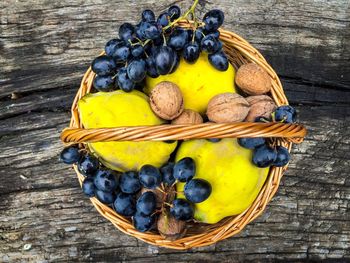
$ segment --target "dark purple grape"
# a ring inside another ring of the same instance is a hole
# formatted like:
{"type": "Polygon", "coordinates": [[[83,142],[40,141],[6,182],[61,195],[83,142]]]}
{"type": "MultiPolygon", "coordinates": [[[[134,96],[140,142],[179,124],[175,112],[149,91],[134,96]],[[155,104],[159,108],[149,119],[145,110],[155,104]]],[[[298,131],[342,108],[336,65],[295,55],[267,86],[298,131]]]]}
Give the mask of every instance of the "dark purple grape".
{"type": "Polygon", "coordinates": [[[215,32],[208,33],[217,39],[219,39],[220,33],[218,30],[213,31],[215,32]]]}
{"type": "Polygon", "coordinates": [[[282,167],[286,165],[290,160],[290,155],[288,149],[282,146],[278,146],[276,147],[277,155],[275,162],[274,160],[273,166],[280,167],[282,167]]]}
{"type": "Polygon", "coordinates": [[[178,220],[185,220],[183,221],[189,220],[193,218],[194,212],[193,205],[188,201],[184,199],[175,199],[172,204],[172,206],[170,209],[170,213],[178,220]]]}
{"type": "Polygon", "coordinates": [[[151,215],[147,216],[142,214],[143,213],[136,212],[136,213],[133,217],[133,224],[136,229],[141,232],[145,232],[150,230],[154,224],[156,220],[156,216],[155,215],[151,215]]]}
{"type": "Polygon", "coordinates": [[[107,56],[112,56],[116,48],[123,45],[124,43],[124,41],[120,39],[112,39],[108,41],[105,46],[105,52],[107,56]]]}
{"type": "Polygon", "coordinates": [[[170,18],[171,21],[173,21],[180,17],[181,13],[181,10],[179,6],[175,5],[174,5],[170,7],[169,7],[168,11],[170,18]]]}
{"type": "Polygon", "coordinates": [[[86,196],[90,197],[90,198],[95,196],[96,187],[95,187],[93,178],[87,177],[89,178],[85,178],[82,184],[82,188],[83,192],[86,196]]]}
{"type": "Polygon", "coordinates": [[[146,188],[150,189],[154,189],[160,185],[161,181],[161,174],[159,170],[155,167],[151,165],[145,165],[143,166],[142,166],[139,172],[140,183],[146,188]]]}
{"type": "Polygon", "coordinates": [[[144,47],[142,45],[138,44],[137,44],[131,47],[131,53],[133,57],[137,58],[143,55],[144,53],[144,47]]]}
{"type": "Polygon", "coordinates": [[[117,63],[126,62],[129,57],[131,52],[129,47],[125,45],[121,46],[116,47],[112,56],[116,61],[117,63]]]}
{"type": "Polygon", "coordinates": [[[145,78],[146,74],[146,64],[144,60],[140,59],[136,59],[129,63],[127,67],[127,72],[129,79],[133,81],[134,82],[139,82],[143,80],[145,78]]]}
{"type": "Polygon", "coordinates": [[[201,43],[201,41],[205,35],[203,31],[203,28],[197,28],[194,33],[195,35],[195,41],[198,41],[196,42],[201,43]]]}
{"type": "Polygon", "coordinates": [[[140,27],[140,28],[142,35],[143,36],[147,39],[156,39],[160,37],[162,32],[160,27],[157,26],[156,22],[141,22],[140,27]]]}
{"type": "Polygon", "coordinates": [[[129,92],[133,90],[135,86],[135,83],[129,78],[127,73],[127,69],[125,67],[120,69],[119,69],[116,80],[120,89],[126,92],[129,92]]]}
{"type": "Polygon", "coordinates": [[[107,192],[96,189],[95,193],[98,200],[103,203],[106,204],[112,204],[114,202],[115,198],[115,193],[113,192],[107,192]]]}
{"type": "Polygon", "coordinates": [[[95,156],[88,154],[86,154],[80,158],[77,164],[78,169],[80,173],[86,176],[91,177],[92,177],[99,167],[99,163],[98,159],[94,157],[95,156]]]}
{"type": "Polygon", "coordinates": [[[156,67],[158,74],[163,75],[169,74],[173,69],[176,64],[176,58],[177,54],[176,53],[171,47],[167,46],[162,46],[158,48],[154,55],[154,59],[156,67]]]}
{"type": "Polygon", "coordinates": [[[281,106],[276,109],[275,112],[275,121],[280,122],[290,123],[294,123],[296,121],[297,113],[296,115],[296,110],[292,107],[288,105],[284,105],[286,106],[281,106]]]}
{"type": "Polygon", "coordinates": [[[142,21],[146,22],[150,22],[155,21],[155,15],[153,11],[148,9],[147,9],[143,11],[142,14],[142,21]]]}
{"type": "Polygon", "coordinates": [[[128,42],[128,40],[132,38],[135,31],[135,29],[133,25],[129,23],[125,23],[121,25],[119,29],[119,37],[126,42],[128,42]]]}
{"type": "Polygon", "coordinates": [[[168,186],[171,186],[175,181],[175,179],[173,175],[173,171],[174,163],[170,162],[164,165],[160,168],[160,171],[162,175],[162,179],[164,184],[168,186]]]}
{"type": "Polygon", "coordinates": [[[262,168],[272,166],[275,161],[277,157],[277,151],[273,148],[267,145],[262,145],[254,149],[253,156],[252,162],[258,167],[262,168]]]}
{"type": "Polygon", "coordinates": [[[149,191],[147,191],[142,194],[137,201],[136,206],[136,211],[145,215],[149,215],[153,213],[156,209],[157,203],[156,196],[153,192],[149,191]]]}
{"type": "Polygon", "coordinates": [[[141,184],[139,180],[139,177],[137,173],[132,171],[128,171],[130,172],[126,172],[121,175],[119,180],[120,186],[121,191],[125,193],[132,194],[134,194],[138,192],[141,188],[141,184]]]}
{"type": "Polygon", "coordinates": [[[169,74],[171,74],[175,72],[179,66],[180,62],[180,55],[179,57],[178,53],[175,52],[175,55],[173,63],[172,69],[169,74]]]}
{"type": "Polygon", "coordinates": [[[120,191],[117,195],[115,200],[113,204],[115,211],[119,214],[125,216],[132,216],[136,213],[135,196],[121,192],[120,191]]]}
{"type": "Polygon", "coordinates": [[[184,191],[185,196],[187,200],[193,203],[200,203],[206,200],[210,195],[212,191],[212,189],[211,184],[207,181],[203,179],[192,179],[185,184],[184,191]]]}
{"type": "Polygon", "coordinates": [[[155,63],[154,58],[153,56],[150,56],[147,58],[146,59],[147,75],[153,78],[155,78],[159,76],[158,72],[157,71],[155,63]]]}
{"type": "Polygon", "coordinates": [[[229,62],[227,57],[226,56],[223,51],[221,51],[211,54],[208,55],[208,59],[212,66],[214,66],[217,70],[221,71],[225,71],[227,70],[229,66],[229,62]]]}
{"type": "Polygon", "coordinates": [[[160,14],[158,18],[157,19],[157,24],[161,26],[162,27],[166,27],[169,23],[170,18],[169,13],[165,12],[161,14],[160,14]]]}
{"type": "Polygon", "coordinates": [[[181,182],[185,182],[191,180],[194,176],[196,171],[196,167],[195,163],[193,159],[189,157],[185,157],[177,162],[174,166],[173,173],[174,178],[181,182]]]}
{"type": "Polygon", "coordinates": [[[204,37],[201,42],[201,46],[202,50],[210,54],[215,52],[217,50],[218,46],[218,42],[215,38],[215,37],[211,35],[208,35],[204,37]]]}
{"type": "Polygon", "coordinates": [[[94,88],[99,91],[102,92],[106,92],[113,91],[115,88],[115,78],[112,76],[101,76],[97,75],[94,79],[93,84],[94,88]]]}
{"type": "Polygon", "coordinates": [[[116,69],[116,64],[114,60],[110,57],[105,55],[101,55],[103,56],[96,57],[93,61],[91,65],[92,71],[98,75],[102,76],[111,75],[115,73],[116,69]]]}
{"type": "Polygon", "coordinates": [[[181,50],[185,46],[188,41],[188,31],[181,28],[178,28],[174,30],[170,36],[168,41],[168,45],[177,51],[181,50]]]}
{"type": "Polygon", "coordinates": [[[144,33],[141,27],[141,23],[143,22],[139,23],[139,24],[135,26],[135,34],[137,38],[143,41],[143,40],[147,40],[146,39],[144,35],[144,33]]]}
{"type": "Polygon", "coordinates": [[[199,43],[194,42],[190,42],[184,47],[183,54],[182,54],[185,61],[191,64],[195,63],[199,57],[200,53],[200,48],[198,44],[199,43]]]}
{"type": "Polygon", "coordinates": [[[212,32],[216,30],[223,24],[224,20],[224,14],[221,10],[215,9],[213,10],[211,10],[204,15],[203,20],[203,21],[205,24],[204,28],[208,31],[212,32]]]}
{"type": "Polygon", "coordinates": [[[75,146],[71,146],[64,148],[60,154],[60,159],[63,163],[68,164],[72,164],[76,163],[80,160],[81,156],[80,151],[79,153],[79,148],[75,146]]]}
{"type": "Polygon", "coordinates": [[[94,183],[97,188],[98,189],[103,191],[110,192],[115,191],[119,184],[119,175],[114,171],[110,169],[105,168],[101,168],[96,171],[96,172],[94,176],[94,183]]]}
{"type": "Polygon", "coordinates": [[[260,146],[265,144],[266,142],[265,138],[261,138],[257,137],[259,138],[241,138],[237,139],[239,145],[245,148],[249,149],[253,149],[260,146]]]}

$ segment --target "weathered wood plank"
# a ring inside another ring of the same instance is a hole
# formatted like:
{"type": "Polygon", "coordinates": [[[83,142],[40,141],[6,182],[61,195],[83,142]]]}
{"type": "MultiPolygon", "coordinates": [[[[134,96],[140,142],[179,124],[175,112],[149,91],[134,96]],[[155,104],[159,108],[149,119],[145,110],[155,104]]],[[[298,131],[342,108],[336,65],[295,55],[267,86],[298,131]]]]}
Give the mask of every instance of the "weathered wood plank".
{"type": "MultiPolygon", "coordinates": [[[[114,2],[102,1],[97,4],[92,1],[60,1],[59,3],[43,1],[33,1],[15,2],[6,0],[1,2],[0,15],[0,63],[5,66],[0,68],[0,97],[9,96],[13,91],[22,92],[44,89],[51,89],[78,84],[82,74],[91,61],[100,51],[107,40],[115,36],[118,27],[122,21],[135,22],[139,20],[141,10],[149,6],[159,13],[170,4],[166,1],[120,1],[114,2]]],[[[349,68],[350,51],[349,47],[350,27],[350,3],[346,0],[337,0],[312,2],[306,1],[267,1],[258,4],[254,1],[237,0],[233,3],[229,1],[201,1],[199,6],[200,16],[209,8],[217,7],[226,11],[226,20],[225,27],[240,34],[262,51],[280,75],[332,87],[348,87],[350,83],[349,68]]],[[[178,1],[183,6],[188,6],[188,1],[178,1]]]]}

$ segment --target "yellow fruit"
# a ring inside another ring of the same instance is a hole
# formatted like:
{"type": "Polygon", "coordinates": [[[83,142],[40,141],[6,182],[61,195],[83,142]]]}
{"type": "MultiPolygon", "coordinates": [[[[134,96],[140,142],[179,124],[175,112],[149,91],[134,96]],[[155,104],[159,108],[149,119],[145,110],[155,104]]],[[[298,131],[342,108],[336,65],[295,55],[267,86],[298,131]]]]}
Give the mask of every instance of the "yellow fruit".
{"type": "MultiPolygon", "coordinates": [[[[126,126],[151,125],[158,125],[164,123],[152,111],[149,105],[148,98],[146,95],[138,91],[134,91],[127,93],[119,90],[112,92],[105,93],[101,92],[86,95],[78,102],[78,106],[80,114],[80,119],[85,128],[102,128],[126,126]]],[[[170,155],[175,149],[177,142],[172,143],[156,142],[133,142],[126,141],[122,142],[105,142],[89,143],[88,145],[91,151],[95,153],[103,164],[112,169],[120,171],[137,170],[145,164],[150,164],[159,167],[167,161],[170,155]]]]}
{"type": "MultiPolygon", "coordinates": [[[[259,168],[252,164],[252,151],[239,146],[236,139],[223,139],[216,143],[206,140],[192,140],[183,142],[179,148],[176,155],[176,162],[185,157],[189,157],[193,158],[196,164],[196,173],[194,178],[201,178],[207,180],[212,185],[212,192],[208,199],[195,205],[195,219],[199,221],[212,224],[217,222],[225,217],[238,214],[242,212],[254,201],[265,181],[269,170],[268,168],[259,168]]],[[[177,191],[183,191],[184,183],[177,183],[177,191]]],[[[184,194],[178,194],[178,198],[184,198],[184,194]]]]}
{"type": "Polygon", "coordinates": [[[169,81],[177,84],[182,92],[184,100],[184,108],[193,110],[203,114],[205,113],[209,100],[217,94],[228,92],[235,92],[234,79],[235,71],[231,64],[227,71],[223,72],[216,69],[212,66],[208,60],[207,55],[203,52],[195,64],[188,64],[182,57],[178,69],[173,73],[169,75],[165,75],[154,78],[147,77],[146,82],[146,86],[144,90],[147,94],[160,82],[165,81],[169,81]]]}

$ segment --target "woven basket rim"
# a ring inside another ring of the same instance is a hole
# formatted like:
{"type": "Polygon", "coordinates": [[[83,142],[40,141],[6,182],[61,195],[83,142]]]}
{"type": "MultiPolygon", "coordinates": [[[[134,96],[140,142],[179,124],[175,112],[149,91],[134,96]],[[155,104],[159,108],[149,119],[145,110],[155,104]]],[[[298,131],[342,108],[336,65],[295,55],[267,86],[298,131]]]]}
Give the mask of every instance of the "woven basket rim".
{"type": "MultiPolygon", "coordinates": [[[[95,141],[122,140],[126,138],[126,140],[164,140],[174,128],[183,129],[190,134],[190,138],[200,138],[200,135],[212,137],[218,129],[237,129],[229,134],[234,137],[273,137],[274,131],[278,131],[281,138],[276,140],[278,144],[286,147],[291,150],[292,142],[300,143],[306,134],[306,130],[301,124],[270,124],[262,125],[255,123],[220,124],[190,125],[172,125],[121,127],[102,129],[83,129],[79,119],[77,103],[81,97],[90,92],[94,75],[90,67],[86,72],[73,102],[71,110],[72,115],[69,127],[62,132],[61,138],[64,143],[78,143],[95,141]],[[199,127],[208,128],[202,133],[198,132],[199,127]],[[145,136],[136,136],[140,131],[145,132],[145,136]],[[155,131],[160,132],[159,136],[151,136],[155,131]],[[251,126],[253,130],[247,132],[251,126]]],[[[119,215],[107,205],[103,204],[95,198],[90,199],[97,211],[121,231],[153,245],[182,250],[197,247],[207,246],[237,234],[250,222],[260,215],[277,190],[282,176],[288,165],[281,167],[270,167],[268,176],[255,201],[243,212],[238,215],[228,217],[215,224],[205,233],[188,236],[172,241],[167,240],[158,234],[150,232],[142,233],[136,230],[128,219],[119,215]]],[[[220,29],[220,38],[224,44],[225,51],[235,68],[248,61],[253,62],[264,68],[271,78],[272,86],[271,95],[277,105],[288,105],[288,101],[285,95],[280,81],[276,73],[261,54],[243,38],[232,32],[220,29]]],[[[75,165],[73,166],[81,185],[84,178],[75,165]]],[[[177,24],[182,27],[190,27],[191,21],[185,20],[177,24]]],[[[221,132],[222,137],[228,136],[221,132]]]]}

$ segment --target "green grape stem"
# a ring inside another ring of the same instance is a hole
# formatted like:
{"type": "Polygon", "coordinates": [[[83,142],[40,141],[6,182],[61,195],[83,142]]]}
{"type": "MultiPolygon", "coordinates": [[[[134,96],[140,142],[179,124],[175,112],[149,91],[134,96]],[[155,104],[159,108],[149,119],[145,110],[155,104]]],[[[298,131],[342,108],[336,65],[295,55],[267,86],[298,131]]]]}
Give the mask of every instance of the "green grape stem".
{"type": "Polygon", "coordinates": [[[196,22],[196,19],[195,12],[194,12],[197,5],[199,1],[200,0],[195,0],[193,4],[190,8],[183,16],[181,16],[175,20],[165,27],[163,28],[163,32],[164,31],[171,27],[177,23],[181,20],[187,18],[191,13],[193,16],[193,18],[196,22]]]}

